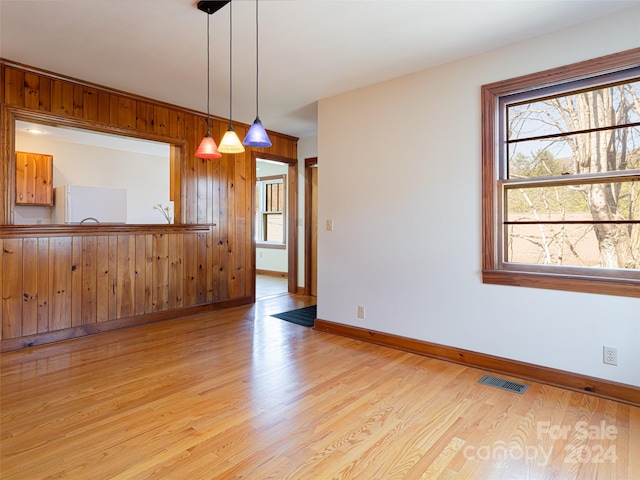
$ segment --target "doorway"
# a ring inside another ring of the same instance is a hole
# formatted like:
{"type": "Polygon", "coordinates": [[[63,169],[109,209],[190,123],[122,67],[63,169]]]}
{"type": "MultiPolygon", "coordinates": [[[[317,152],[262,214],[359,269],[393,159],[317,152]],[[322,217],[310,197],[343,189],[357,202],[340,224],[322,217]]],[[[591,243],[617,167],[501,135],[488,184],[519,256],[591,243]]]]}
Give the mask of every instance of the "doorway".
{"type": "Polygon", "coordinates": [[[252,202],[253,219],[252,230],[254,285],[254,299],[286,293],[297,293],[298,245],[297,223],[298,183],[297,179],[298,173],[297,159],[258,152],[252,152],[252,161],[254,176],[252,202]]]}
{"type": "Polygon", "coordinates": [[[305,295],[317,296],[317,249],[318,227],[318,161],[317,157],[314,157],[305,159],[305,258],[305,295]]]}

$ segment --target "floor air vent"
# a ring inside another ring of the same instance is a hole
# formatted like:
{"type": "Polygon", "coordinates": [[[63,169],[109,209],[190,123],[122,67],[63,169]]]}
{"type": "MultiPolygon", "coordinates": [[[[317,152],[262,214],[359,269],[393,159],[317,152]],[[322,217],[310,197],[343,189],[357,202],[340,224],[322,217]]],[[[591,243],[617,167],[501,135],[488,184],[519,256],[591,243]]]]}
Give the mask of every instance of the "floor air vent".
{"type": "Polygon", "coordinates": [[[496,387],[505,390],[517,393],[522,394],[528,389],[528,385],[520,383],[502,379],[494,376],[489,375],[485,375],[477,382],[479,383],[496,387]]]}

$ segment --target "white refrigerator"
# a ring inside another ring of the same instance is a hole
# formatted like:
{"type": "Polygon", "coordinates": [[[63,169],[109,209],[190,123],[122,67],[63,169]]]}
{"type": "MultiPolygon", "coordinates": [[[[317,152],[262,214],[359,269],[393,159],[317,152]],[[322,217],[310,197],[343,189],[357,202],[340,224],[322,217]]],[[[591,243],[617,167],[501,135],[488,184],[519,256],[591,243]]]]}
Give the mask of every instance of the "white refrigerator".
{"type": "Polygon", "coordinates": [[[121,224],[127,222],[127,189],[72,185],[65,185],[54,188],[54,203],[52,219],[52,223],[59,224],[79,224],[112,223],[121,224]]]}

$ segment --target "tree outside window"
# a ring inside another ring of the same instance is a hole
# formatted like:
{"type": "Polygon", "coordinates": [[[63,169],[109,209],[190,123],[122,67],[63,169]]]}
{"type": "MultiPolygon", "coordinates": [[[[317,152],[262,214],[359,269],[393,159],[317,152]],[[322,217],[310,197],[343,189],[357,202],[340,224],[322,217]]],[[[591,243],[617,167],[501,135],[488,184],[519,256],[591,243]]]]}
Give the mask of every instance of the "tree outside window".
{"type": "Polygon", "coordinates": [[[483,278],[485,282],[640,296],[640,139],[640,50],[622,53],[621,69],[608,68],[606,75],[598,71],[599,62],[577,64],[572,75],[570,67],[483,87],[483,131],[484,245],[483,278]],[[555,75],[558,81],[549,82],[555,75]]]}

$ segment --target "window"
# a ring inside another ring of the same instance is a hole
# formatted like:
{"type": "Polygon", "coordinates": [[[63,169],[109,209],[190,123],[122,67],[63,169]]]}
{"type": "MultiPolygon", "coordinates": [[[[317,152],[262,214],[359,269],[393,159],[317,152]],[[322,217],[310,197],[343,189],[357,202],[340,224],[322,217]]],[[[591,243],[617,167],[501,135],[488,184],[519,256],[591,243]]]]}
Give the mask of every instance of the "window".
{"type": "Polygon", "coordinates": [[[284,248],[286,244],[285,225],[286,196],[285,175],[258,178],[256,185],[256,241],[261,247],[268,246],[272,246],[275,248],[284,248]]]}
{"type": "Polygon", "coordinates": [[[490,283],[634,296],[640,296],[640,48],[562,68],[483,86],[483,282],[490,283]]]}

